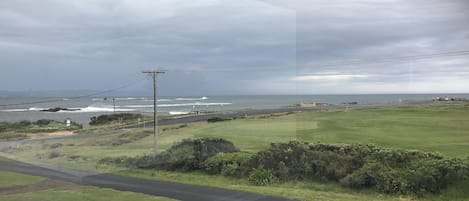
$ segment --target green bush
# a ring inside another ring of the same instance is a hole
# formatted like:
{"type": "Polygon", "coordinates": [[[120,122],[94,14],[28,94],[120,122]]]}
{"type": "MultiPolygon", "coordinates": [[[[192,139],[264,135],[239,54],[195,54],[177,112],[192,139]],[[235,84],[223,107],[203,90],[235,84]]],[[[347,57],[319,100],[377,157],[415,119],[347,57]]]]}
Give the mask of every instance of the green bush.
{"type": "Polygon", "coordinates": [[[223,139],[215,138],[202,138],[200,139],[186,139],[179,143],[174,145],[166,151],[156,156],[148,155],[133,157],[107,157],[102,159],[97,163],[102,164],[114,164],[121,166],[135,168],[152,168],[176,171],[185,171],[205,169],[204,163],[208,158],[216,155],[219,153],[228,153],[237,152],[238,150],[232,143],[223,139]]]}
{"type": "Polygon", "coordinates": [[[62,154],[58,152],[54,151],[52,152],[50,152],[47,156],[48,159],[52,159],[62,156],[62,154]]]}
{"type": "Polygon", "coordinates": [[[24,121],[14,122],[0,122],[0,133],[10,132],[21,133],[32,133],[47,132],[51,132],[67,130],[76,130],[82,128],[82,125],[79,124],[73,121],[70,127],[66,127],[66,125],[62,122],[57,121],[53,120],[42,119],[37,121],[33,122],[22,120],[24,121]]]}
{"type": "Polygon", "coordinates": [[[39,119],[41,120],[37,120],[34,124],[41,125],[49,125],[52,121],[53,123],[53,120],[43,119],[39,119]]]}
{"type": "MultiPolygon", "coordinates": [[[[319,177],[331,180],[337,181],[353,171],[354,170],[362,166],[363,162],[360,157],[356,157],[346,154],[340,154],[339,152],[329,151],[327,147],[311,145],[293,141],[294,142],[284,143],[272,144],[270,148],[260,152],[252,157],[244,168],[245,172],[249,169],[263,167],[271,170],[282,180],[286,179],[297,180],[309,179],[319,177]],[[281,166],[278,164],[284,164],[281,166]]],[[[345,149],[341,151],[345,153],[345,149]]],[[[354,152],[346,152],[350,154],[354,152]]]]}
{"type": "Polygon", "coordinates": [[[250,158],[251,154],[243,153],[220,153],[216,155],[209,158],[204,162],[204,166],[206,171],[211,174],[221,174],[225,176],[241,176],[241,166],[250,158]]]}
{"type": "Polygon", "coordinates": [[[249,183],[253,184],[254,185],[266,185],[271,184],[276,181],[276,178],[272,172],[273,171],[262,169],[252,169],[254,170],[250,172],[248,178],[249,183]]]}
{"type": "Polygon", "coordinates": [[[316,179],[340,182],[344,187],[363,189],[372,189],[381,193],[414,195],[421,196],[429,193],[436,194],[456,183],[469,179],[469,160],[463,159],[448,159],[440,155],[426,152],[386,149],[370,145],[335,145],[302,143],[294,141],[286,143],[274,143],[267,149],[252,155],[238,152],[232,143],[222,139],[204,138],[203,139],[187,140],[175,145],[156,157],[152,156],[115,158],[104,158],[100,162],[117,164],[128,167],[149,168],[155,168],[169,170],[181,170],[186,171],[203,169],[211,174],[217,174],[247,178],[249,182],[255,185],[266,185],[278,181],[314,180],[316,179]]]}
{"type": "Polygon", "coordinates": [[[109,114],[101,115],[96,117],[96,116],[90,118],[90,122],[89,124],[94,126],[95,125],[100,125],[114,123],[124,123],[136,121],[140,118],[141,119],[143,119],[145,117],[141,114],[135,113],[119,113],[115,114],[109,114]]]}
{"type": "Polygon", "coordinates": [[[213,123],[217,122],[226,121],[232,120],[231,118],[219,117],[211,117],[207,119],[208,124],[209,123],[213,123]]]}
{"type": "Polygon", "coordinates": [[[218,138],[202,138],[200,139],[188,139],[184,140],[180,143],[173,146],[169,149],[158,156],[158,160],[159,162],[158,167],[168,170],[177,170],[184,171],[204,169],[204,162],[210,157],[214,156],[219,153],[230,153],[239,151],[232,143],[226,140],[218,138]]]}
{"type": "Polygon", "coordinates": [[[469,175],[469,168],[466,161],[458,159],[446,159],[440,155],[426,152],[384,149],[371,145],[340,145],[312,144],[295,142],[271,144],[271,147],[254,155],[240,167],[245,176],[248,169],[259,168],[269,169],[281,181],[324,178],[328,180],[340,182],[344,186],[352,188],[375,188],[378,192],[387,193],[421,195],[428,193],[437,193],[454,183],[466,179],[469,175]]]}
{"type": "Polygon", "coordinates": [[[107,157],[100,159],[97,163],[101,165],[104,164],[108,164],[115,165],[120,167],[135,168],[147,168],[154,165],[157,161],[155,156],[153,155],[149,155],[145,154],[145,155],[137,157],[129,157],[125,156],[117,157],[107,157]]]}

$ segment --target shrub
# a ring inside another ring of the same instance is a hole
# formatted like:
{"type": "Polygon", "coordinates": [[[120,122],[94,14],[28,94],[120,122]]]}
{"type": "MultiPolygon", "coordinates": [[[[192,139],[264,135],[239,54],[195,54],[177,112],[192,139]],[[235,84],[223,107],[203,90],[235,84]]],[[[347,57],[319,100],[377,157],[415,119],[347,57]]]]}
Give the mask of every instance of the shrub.
{"type": "Polygon", "coordinates": [[[279,179],[283,181],[287,181],[290,178],[289,173],[289,169],[283,161],[280,161],[278,165],[278,174],[277,174],[279,179]]]}
{"type": "Polygon", "coordinates": [[[180,143],[173,146],[165,152],[158,156],[159,167],[168,170],[179,170],[184,171],[193,170],[204,169],[204,164],[205,160],[219,153],[230,153],[239,151],[232,143],[226,140],[218,138],[202,138],[200,139],[196,139],[190,140],[188,139],[184,140],[180,143]]]}
{"type": "Polygon", "coordinates": [[[273,171],[262,169],[252,169],[254,170],[249,173],[248,182],[254,185],[265,185],[272,184],[276,179],[276,178],[272,172],[273,171]]]}
{"type": "Polygon", "coordinates": [[[375,188],[378,192],[387,193],[421,195],[428,193],[436,193],[456,182],[463,180],[469,176],[469,165],[462,159],[446,159],[440,155],[426,152],[384,149],[371,145],[340,145],[312,144],[295,142],[287,143],[273,143],[269,148],[254,155],[240,167],[244,176],[248,170],[255,168],[262,168],[270,170],[280,181],[322,178],[333,181],[339,181],[342,185],[352,188],[375,188]]]}
{"type": "Polygon", "coordinates": [[[224,176],[240,177],[241,176],[240,165],[235,163],[231,163],[223,166],[220,174],[224,176]]]}
{"type": "Polygon", "coordinates": [[[67,157],[71,160],[76,160],[82,157],[78,155],[71,155],[67,157]]]}
{"type": "Polygon", "coordinates": [[[49,147],[49,148],[54,149],[64,146],[63,145],[62,143],[53,143],[55,144],[51,144],[49,147]]]}
{"type": "Polygon", "coordinates": [[[189,126],[186,124],[181,124],[181,125],[173,127],[167,127],[162,129],[163,131],[174,130],[175,130],[179,129],[184,128],[189,126]]]}
{"type": "Polygon", "coordinates": [[[23,120],[17,123],[15,123],[16,125],[14,126],[19,127],[26,127],[32,124],[31,123],[30,121],[23,120]]]}
{"type": "Polygon", "coordinates": [[[218,174],[229,176],[246,177],[251,184],[258,185],[266,185],[278,181],[284,181],[310,179],[323,179],[340,182],[343,186],[351,188],[364,188],[373,189],[381,193],[398,194],[407,194],[420,196],[429,193],[437,193],[455,183],[469,178],[469,160],[463,159],[448,159],[440,155],[426,152],[385,149],[370,145],[344,145],[310,144],[293,141],[286,143],[274,143],[267,149],[252,155],[241,153],[229,153],[238,151],[232,143],[222,139],[204,138],[203,139],[187,140],[173,146],[167,151],[155,157],[153,156],[113,158],[104,158],[100,162],[117,164],[129,167],[149,168],[151,167],[168,170],[183,170],[183,171],[204,169],[211,174],[218,174]]]}
{"type": "Polygon", "coordinates": [[[52,121],[53,123],[53,120],[43,119],[39,119],[41,120],[37,120],[37,121],[33,123],[35,124],[44,126],[45,125],[49,125],[52,121]]]}
{"type": "Polygon", "coordinates": [[[111,114],[101,115],[97,117],[95,116],[90,118],[90,125],[100,125],[118,122],[120,121],[125,122],[135,121],[139,119],[139,118],[143,119],[145,117],[141,114],[135,113],[119,113],[115,114],[111,114]]]}
{"type": "Polygon", "coordinates": [[[147,155],[136,157],[107,157],[102,159],[97,163],[102,164],[114,164],[121,166],[135,168],[153,168],[176,171],[187,171],[204,169],[204,163],[206,159],[222,152],[225,153],[237,152],[238,150],[232,143],[223,139],[215,138],[202,138],[200,139],[186,139],[179,143],[174,145],[166,151],[156,156],[151,155],[147,155]]]}
{"type": "Polygon", "coordinates": [[[209,123],[213,123],[217,122],[226,121],[232,120],[231,118],[219,117],[210,117],[212,118],[208,118],[207,121],[209,123]]]}
{"type": "Polygon", "coordinates": [[[47,155],[48,160],[49,159],[53,159],[61,156],[62,155],[58,152],[55,151],[51,152],[47,155]]]}
{"type": "Polygon", "coordinates": [[[98,161],[98,164],[109,164],[116,165],[120,167],[135,168],[146,168],[151,166],[156,163],[156,157],[153,155],[142,155],[144,156],[134,157],[129,157],[125,156],[117,157],[107,157],[103,158],[98,161]]]}
{"type": "Polygon", "coordinates": [[[206,171],[211,174],[221,174],[225,176],[241,176],[241,166],[249,159],[251,155],[250,154],[242,153],[220,153],[216,155],[209,158],[204,162],[204,166],[206,171]]]}

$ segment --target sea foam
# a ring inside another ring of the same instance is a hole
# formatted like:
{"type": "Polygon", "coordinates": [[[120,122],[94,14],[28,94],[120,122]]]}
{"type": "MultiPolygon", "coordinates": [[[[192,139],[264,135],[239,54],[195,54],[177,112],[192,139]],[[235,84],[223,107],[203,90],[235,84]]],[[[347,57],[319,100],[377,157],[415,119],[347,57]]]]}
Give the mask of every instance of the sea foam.
{"type": "MultiPolygon", "coordinates": [[[[230,105],[233,103],[210,103],[198,102],[195,102],[191,103],[187,103],[169,104],[158,104],[158,107],[176,107],[193,106],[217,106],[230,105]]],[[[152,105],[123,105],[118,107],[131,108],[150,108],[154,106],[152,105]]]]}
{"type": "MultiPolygon", "coordinates": [[[[112,107],[103,107],[87,106],[89,107],[79,108],[69,108],[72,109],[77,109],[73,111],[64,111],[62,110],[58,112],[62,113],[86,113],[105,112],[114,112],[114,108],[112,107]]],[[[116,108],[115,111],[118,112],[126,112],[135,111],[135,109],[130,109],[116,108]]]]}
{"type": "Polygon", "coordinates": [[[205,97],[200,97],[202,98],[176,98],[175,100],[185,101],[198,100],[206,100],[209,98],[205,97]]]}

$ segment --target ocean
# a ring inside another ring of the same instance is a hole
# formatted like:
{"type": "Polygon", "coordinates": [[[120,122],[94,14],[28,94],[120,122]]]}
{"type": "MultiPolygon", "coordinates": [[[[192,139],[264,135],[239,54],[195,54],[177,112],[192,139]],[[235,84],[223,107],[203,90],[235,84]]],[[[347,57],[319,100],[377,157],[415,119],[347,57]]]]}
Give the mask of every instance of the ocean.
{"type": "MultiPolygon", "coordinates": [[[[340,104],[346,102],[356,102],[360,104],[398,104],[404,101],[430,101],[435,97],[453,97],[469,99],[469,94],[387,94],[385,95],[253,95],[231,96],[211,96],[189,97],[162,97],[158,99],[158,113],[161,115],[174,115],[188,113],[194,111],[222,111],[248,109],[267,109],[285,107],[300,103],[309,103],[314,102],[319,103],[340,104]]],[[[85,125],[87,125],[91,117],[116,112],[136,112],[148,115],[151,115],[153,111],[153,99],[150,97],[114,97],[115,108],[111,98],[95,97],[76,99],[69,99],[65,97],[50,98],[38,97],[2,97],[0,100],[0,105],[10,105],[12,106],[0,106],[0,121],[17,121],[24,120],[33,121],[41,119],[51,119],[62,121],[67,118],[85,125]],[[75,109],[74,111],[44,112],[40,110],[56,107],[75,109]],[[35,102],[35,104],[13,105],[10,104],[26,103],[30,103],[35,102]],[[55,100],[55,102],[46,101],[51,99],[55,100]]]]}

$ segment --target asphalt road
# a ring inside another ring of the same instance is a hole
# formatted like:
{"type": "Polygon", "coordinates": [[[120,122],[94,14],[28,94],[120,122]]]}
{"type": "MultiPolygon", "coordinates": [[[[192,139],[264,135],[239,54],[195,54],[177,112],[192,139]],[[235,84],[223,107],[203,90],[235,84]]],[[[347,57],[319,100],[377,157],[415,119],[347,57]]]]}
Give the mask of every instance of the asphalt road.
{"type": "Polygon", "coordinates": [[[15,172],[32,175],[46,177],[52,179],[70,182],[82,185],[110,188],[117,190],[126,191],[137,192],[146,194],[171,198],[184,201],[287,201],[288,199],[273,197],[252,193],[216,188],[191,185],[170,182],[150,180],[107,174],[99,174],[90,172],[74,170],[63,168],[59,168],[33,165],[14,161],[9,161],[5,162],[0,162],[0,170],[15,172]]]}

